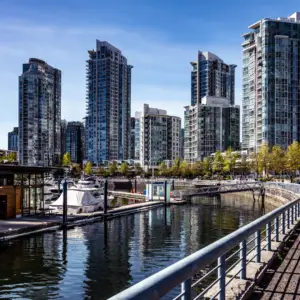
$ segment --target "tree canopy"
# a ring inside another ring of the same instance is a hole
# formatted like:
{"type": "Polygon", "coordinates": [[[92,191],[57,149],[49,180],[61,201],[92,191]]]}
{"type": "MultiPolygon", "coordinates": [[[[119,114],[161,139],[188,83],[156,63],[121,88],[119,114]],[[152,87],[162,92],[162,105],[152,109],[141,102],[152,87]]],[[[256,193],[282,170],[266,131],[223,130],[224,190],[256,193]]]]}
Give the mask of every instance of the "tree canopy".
{"type": "Polygon", "coordinates": [[[87,162],[86,167],[85,165],[84,171],[86,175],[92,175],[93,172],[92,167],[92,163],[91,162],[87,162]]]}
{"type": "Polygon", "coordinates": [[[71,158],[69,153],[67,151],[63,156],[62,162],[62,166],[66,167],[71,165],[71,158]]]}

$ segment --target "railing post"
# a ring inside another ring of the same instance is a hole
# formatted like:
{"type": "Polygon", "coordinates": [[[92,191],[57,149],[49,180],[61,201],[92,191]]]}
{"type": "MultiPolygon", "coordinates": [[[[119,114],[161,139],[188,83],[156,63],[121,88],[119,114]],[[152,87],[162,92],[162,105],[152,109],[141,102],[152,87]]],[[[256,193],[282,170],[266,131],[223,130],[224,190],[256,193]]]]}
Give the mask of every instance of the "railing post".
{"type": "Polygon", "coordinates": [[[298,209],[298,217],[300,217],[300,202],[297,203],[298,209]]]}
{"type": "Polygon", "coordinates": [[[246,279],[246,257],[247,253],[246,248],[246,240],[243,240],[240,244],[240,252],[241,266],[240,279],[246,279]]]}
{"type": "Polygon", "coordinates": [[[185,295],[181,296],[181,300],[188,300],[192,299],[191,296],[191,286],[192,282],[190,277],[189,279],[188,279],[181,284],[181,292],[184,292],[184,294],[185,295]]]}
{"type": "Polygon", "coordinates": [[[268,222],[266,226],[266,235],[267,247],[267,251],[271,251],[271,230],[272,232],[271,227],[271,222],[268,222]]]}
{"type": "Polygon", "coordinates": [[[285,212],[283,212],[282,215],[282,221],[281,219],[282,223],[281,221],[282,225],[282,234],[285,235],[285,212]]]}
{"type": "Polygon", "coordinates": [[[218,296],[218,300],[225,300],[226,295],[225,284],[225,274],[226,270],[225,259],[225,255],[223,255],[218,258],[218,263],[219,267],[218,270],[219,290],[220,292],[218,296]]]}
{"type": "Polygon", "coordinates": [[[297,218],[297,204],[296,204],[292,207],[294,207],[294,218],[296,224],[297,218]]]}
{"type": "Polygon", "coordinates": [[[294,206],[293,206],[289,209],[291,209],[291,223],[293,226],[294,222],[294,206]]]}
{"type": "Polygon", "coordinates": [[[277,216],[275,220],[275,241],[278,242],[279,242],[279,217],[277,216]]]}
{"type": "Polygon", "coordinates": [[[256,254],[256,262],[259,263],[261,262],[261,235],[260,230],[257,230],[255,233],[255,238],[256,254]]]}
{"type": "Polygon", "coordinates": [[[288,208],[287,211],[287,229],[290,229],[290,208],[288,208]]]}

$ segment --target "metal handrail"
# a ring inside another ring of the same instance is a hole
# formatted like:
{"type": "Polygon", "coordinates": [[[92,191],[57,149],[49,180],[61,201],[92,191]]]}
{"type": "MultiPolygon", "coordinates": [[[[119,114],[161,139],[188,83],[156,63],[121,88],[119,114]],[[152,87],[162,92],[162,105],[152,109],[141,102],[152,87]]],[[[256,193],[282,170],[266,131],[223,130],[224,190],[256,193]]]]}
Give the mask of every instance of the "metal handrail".
{"type": "Polygon", "coordinates": [[[242,258],[242,269],[238,272],[243,280],[246,276],[246,241],[252,234],[256,234],[256,241],[257,250],[256,261],[260,263],[261,255],[261,240],[260,233],[263,226],[267,227],[266,235],[268,236],[267,241],[267,250],[271,250],[271,222],[281,215],[283,220],[281,226],[289,228],[296,218],[300,216],[300,197],[278,208],[242,227],[213,243],[164,269],[118,294],[109,299],[113,300],[122,299],[158,299],[165,295],[176,287],[181,284],[181,295],[184,290],[183,299],[191,299],[191,279],[199,270],[204,268],[208,265],[218,260],[218,276],[219,286],[218,299],[225,299],[225,291],[226,287],[225,278],[226,274],[225,259],[226,253],[238,245],[243,249],[240,254],[242,258]],[[286,211],[288,217],[285,223],[286,211]],[[292,219],[290,216],[292,210],[292,219]]]}

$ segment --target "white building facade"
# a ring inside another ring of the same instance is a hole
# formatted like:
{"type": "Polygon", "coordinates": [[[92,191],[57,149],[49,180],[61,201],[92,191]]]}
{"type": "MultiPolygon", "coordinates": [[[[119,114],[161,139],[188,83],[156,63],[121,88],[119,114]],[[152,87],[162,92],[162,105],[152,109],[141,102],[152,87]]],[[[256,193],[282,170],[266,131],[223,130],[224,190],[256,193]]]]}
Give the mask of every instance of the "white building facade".
{"type": "Polygon", "coordinates": [[[230,147],[234,150],[239,149],[240,140],[239,136],[240,126],[240,107],[237,105],[231,106],[228,99],[219,97],[203,97],[200,104],[185,107],[185,119],[184,154],[184,158],[187,162],[192,163],[201,160],[217,151],[224,151],[230,147]]]}
{"type": "Polygon", "coordinates": [[[168,115],[166,110],[151,108],[148,104],[144,104],[143,112],[137,112],[135,116],[136,118],[136,126],[135,151],[136,155],[135,159],[139,161],[142,167],[153,167],[157,166],[164,161],[173,161],[178,158],[180,158],[180,142],[181,118],[168,115]]]}

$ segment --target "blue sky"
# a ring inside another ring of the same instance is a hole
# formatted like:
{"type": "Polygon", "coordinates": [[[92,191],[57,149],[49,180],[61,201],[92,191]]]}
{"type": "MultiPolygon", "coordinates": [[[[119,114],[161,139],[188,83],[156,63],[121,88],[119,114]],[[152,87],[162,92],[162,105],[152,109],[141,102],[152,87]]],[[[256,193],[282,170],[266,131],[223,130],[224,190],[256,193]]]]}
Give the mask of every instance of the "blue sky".
{"type": "Polygon", "coordinates": [[[18,124],[18,77],[21,73],[23,63],[31,57],[37,57],[62,70],[62,117],[69,121],[82,119],[85,114],[85,62],[88,57],[87,50],[95,48],[95,39],[106,40],[120,49],[134,67],[132,75],[132,116],[136,110],[141,110],[144,102],[154,107],[167,109],[168,113],[183,117],[183,106],[190,104],[190,74],[191,68],[189,62],[196,59],[197,51],[211,51],[220,57],[227,63],[237,64],[236,77],[236,103],[241,104],[241,34],[248,31],[248,26],[261,18],[287,16],[300,9],[298,0],[283,1],[275,0],[260,1],[256,0],[249,1],[223,0],[208,1],[194,0],[190,1],[168,0],[133,1],[75,0],[0,0],[0,105],[1,109],[0,120],[0,148],[7,148],[7,132],[18,124]]]}

